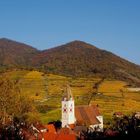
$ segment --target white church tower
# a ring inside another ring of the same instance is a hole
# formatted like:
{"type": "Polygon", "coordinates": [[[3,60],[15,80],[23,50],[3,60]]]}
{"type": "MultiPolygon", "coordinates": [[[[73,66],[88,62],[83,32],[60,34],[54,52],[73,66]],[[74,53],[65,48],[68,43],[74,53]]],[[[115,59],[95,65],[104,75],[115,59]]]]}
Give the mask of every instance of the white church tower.
{"type": "Polygon", "coordinates": [[[74,107],[75,109],[74,104],[74,100],[72,95],[71,90],[69,85],[67,85],[66,89],[65,94],[62,100],[62,110],[61,108],[62,114],[62,127],[66,127],[71,124],[74,124],[75,122],[75,112],[74,107]]]}

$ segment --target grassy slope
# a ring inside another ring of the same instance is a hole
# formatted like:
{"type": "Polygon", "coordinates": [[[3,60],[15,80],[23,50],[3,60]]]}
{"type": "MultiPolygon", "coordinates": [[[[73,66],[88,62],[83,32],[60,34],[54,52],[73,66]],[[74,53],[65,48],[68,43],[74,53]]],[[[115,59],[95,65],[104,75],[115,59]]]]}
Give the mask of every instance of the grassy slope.
{"type": "MultiPolygon", "coordinates": [[[[40,113],[41,119],[43,123],[47,123],[47,122],[59,119],[61,119],[61,109],[60,111],[61,104],[61,100],[63,93],[63,89],[68,82],[71,86],[72,91],[75,99],[75,104],[78,105],[83,105],[88,104],[94,83],[95,83],[100,79],[91,78],[87,78],[89,79],[83,78],[75,79],[70,77],[66,77],[55,75],[50,74],[48,75],[44,75],[43,73],[35,71],[13,71],[5,74],[6,75],[12,79],[18,79],[22,94],[28,95],[36,101],[37,101],[37,104],[47,106],[46,110],[48,110],[44,113],[40,113]]],[[[139,111],[140,105],[140,93],[128,93],[125,88],[126,83],[119,81],[113,81],[105,80],[101,85],[98,92],[102,94],[97,95],[93,97],[91,102],[90,103],[98,104],[101,112],[103,114],[105,121],[106,121],[110,120],[113,113],[117,111],[119,111],[123,112],[127,114],[131,113],[135,111],[139,111]],[[122,95],[120,89],[124,91],[122,95]]]]}
{"type": "Polygon", "coordinates": [[[140,93],[131,93],[126,90],[125,85],[127,85],[123,82],[119,81],[106,81],[100,86],[99,91],[102,92],[103,92],[103,96],[99,97],[96,98],[94,102],[93,100],[94,103],[99,104],[101,112],[104,114],[106,120],[110,119],[114,112],[120,111],[124,113],[125,114],[129,114],[133,112],[139,111],[140,105],[140,93]],[[123,93],[119,90],[121,89],[123,92],[123,93]]]}
{"type": "Polygon", "coordinates": [[[27,95],[29,95],[34,99],[39,100],[43,100],[41,99],[45,98],[45,80],[43,76],[43,73],[35,71],[30,71],[32,72],[29,72],[21,79],[20,84],[21,88],[21,92],[27,95]]]}

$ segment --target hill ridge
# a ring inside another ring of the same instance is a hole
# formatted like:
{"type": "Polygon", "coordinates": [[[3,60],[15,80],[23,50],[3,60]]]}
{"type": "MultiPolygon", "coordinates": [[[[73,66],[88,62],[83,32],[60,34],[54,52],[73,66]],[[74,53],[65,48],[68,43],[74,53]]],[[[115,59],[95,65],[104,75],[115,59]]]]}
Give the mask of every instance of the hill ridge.
{"type": "Polygon", "coordinates": [[[36,48],[34,48],[31,46],[26,44],[11,40],[12,39],[2,38],[0,40],[0,65],[9,66],[7,67],[11,66],[10,67],[16,66],[14,67],[19,66],[25,66],[30,65],[30,62],[29,61],[33,56],[34,55],[39,52],[36,48]]]}
{"type": "Polygon", "coordinates": [[[36,49],[31,46],[21,43],[7,39],[3,38],[5,39],[0,39],[0,65],[11,65],[16,67],[19,66],[23,66],[27,67],[30,66],[45,72],[64,75],[71,76],[81,77],[84,76],[99,76],[116,79],[130,81],[128,82],[139,84],[140,82],[140,66],[126,60],[118,56],[111,52],[97,48],[96,46],[90,44],[83,41],[75,40],[65,44],[52,48],[41,51],[36,49]],[[8,45],[13,47],[14,48],[9,47],[7,48],[8,45]]]}

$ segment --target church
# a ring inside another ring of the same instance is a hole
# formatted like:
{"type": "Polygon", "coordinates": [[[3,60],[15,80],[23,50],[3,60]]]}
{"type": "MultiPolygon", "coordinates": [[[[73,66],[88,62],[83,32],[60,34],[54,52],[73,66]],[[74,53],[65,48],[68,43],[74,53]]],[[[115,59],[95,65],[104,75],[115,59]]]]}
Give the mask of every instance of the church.
{"type": "Polygon", "coordinates": [[[67,87],[64,96],[62,100],[62,109],[61,107],[62,113],[62,129],[63,127],[78,126],[88,126],[91,130],[95,131],[93,130],[99,131],[103,131],[103,117],[100,113],[98,107],[95,105],[87,105],[75,106],[74,101],[74,99],[71,91],[70,86],[67,85],[67,87]]]}

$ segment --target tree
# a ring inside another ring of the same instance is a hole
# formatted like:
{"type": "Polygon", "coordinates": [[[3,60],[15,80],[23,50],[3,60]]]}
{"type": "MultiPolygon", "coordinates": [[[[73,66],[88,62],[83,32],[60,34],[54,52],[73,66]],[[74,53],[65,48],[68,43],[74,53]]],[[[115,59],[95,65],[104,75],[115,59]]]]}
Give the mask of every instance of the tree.
{"type": "Polygon", "coordinates": [[[4,78],[0,80],[0,109],[1,123],[4,124],[6,123],[6,118],[10,116],[8,115],[12,115],[12,112],[13,114],[15,107],[14,109],[14,105],[17,103],[16,96],[17,95],[19,94],[15,94],[18,92],[15,87],[14,85],[15,84],[11,82],[7,79],[4,79],[4,78]]]}
{"type": "Polygon", "coordinates": [[[31,112],[36,113],[36,110],[32,100],[27,96],[25,96],[21,93],[17,83],[14,81],[12,81],[4,77],[3,76],[0,80],[0,122],[2,125],[6,125],[10,119],[11,122],[15,117],[16,117],[20,119],[24,119],[25,120],[30,118],[28,117],[32,115],[28,115],[29,112],[29,114],[33,113],[31,112]]]}

